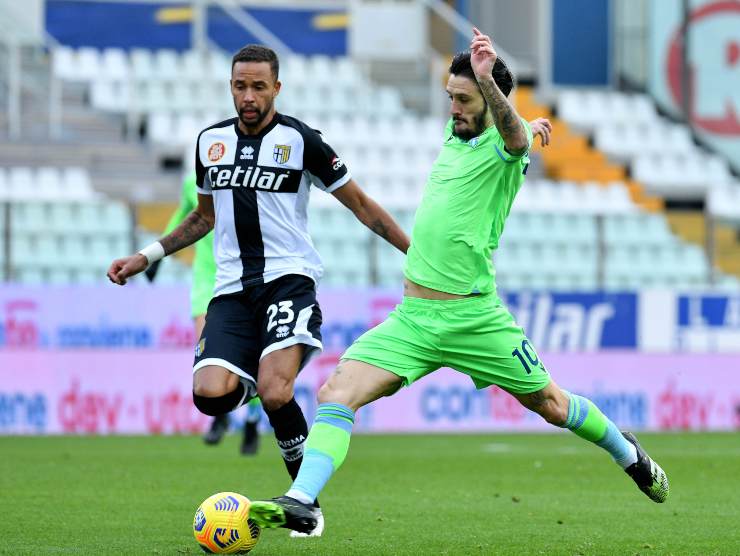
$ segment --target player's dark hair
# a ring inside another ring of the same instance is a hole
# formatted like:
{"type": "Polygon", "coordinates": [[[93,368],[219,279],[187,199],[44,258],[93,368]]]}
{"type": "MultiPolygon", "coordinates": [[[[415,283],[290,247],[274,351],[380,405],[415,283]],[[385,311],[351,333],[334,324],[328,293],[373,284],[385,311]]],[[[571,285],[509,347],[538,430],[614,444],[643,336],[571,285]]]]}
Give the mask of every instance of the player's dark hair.
{"type": "MultiPolygon", "coordinates": [[[[497,86],[505,96],[508,96],[515,84],[514,77],[503,59],[498,56],[492,70],[492,75],[497,86]]],[[[477,83],[477,81],[471,63],[471,51],[463,51],[456,54],[453,59],[449,68],[449,73],[455,75],[467,77],[477,83]]]]}
{"type": "Polygon", "coordinates": [[[277,54],[271,49],[262,45],[250,44],[244,47],[235,54],[232,59],[232,69],[237,62],[269,62],[274,79],[277,81],[279,73],[279,62],[277,54]]]}

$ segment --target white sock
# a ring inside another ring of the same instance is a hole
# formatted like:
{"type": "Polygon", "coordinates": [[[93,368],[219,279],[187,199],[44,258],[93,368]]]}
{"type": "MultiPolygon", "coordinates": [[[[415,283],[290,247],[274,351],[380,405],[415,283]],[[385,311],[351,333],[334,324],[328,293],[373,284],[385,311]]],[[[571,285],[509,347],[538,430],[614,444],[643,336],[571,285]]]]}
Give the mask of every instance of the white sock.
{"type": "Polygon", "coordinates": [[[301,502],[305,504],[309,504],[309,505],[313,504],[313,499],[309,496],[302,492],[294,489],[290,489],[290,490],[286,492],[285,496],[292,498],[301,502]]]}

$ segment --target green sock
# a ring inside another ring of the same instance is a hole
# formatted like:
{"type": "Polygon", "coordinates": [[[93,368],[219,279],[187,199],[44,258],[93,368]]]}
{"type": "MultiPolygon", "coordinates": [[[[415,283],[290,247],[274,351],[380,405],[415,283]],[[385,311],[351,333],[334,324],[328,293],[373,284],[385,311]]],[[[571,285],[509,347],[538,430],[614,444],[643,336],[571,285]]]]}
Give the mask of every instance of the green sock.
{"type": "Polygon", "coordinates": [[[617,463],[624,468],[637,461],[637,455],[635,447],[625,439],[615,424],[604,415],[591,401],[586,398],[566,392],[569,398],[568,415],[564,426],[580,437],[594,443],[609,452],[617,463]]]}

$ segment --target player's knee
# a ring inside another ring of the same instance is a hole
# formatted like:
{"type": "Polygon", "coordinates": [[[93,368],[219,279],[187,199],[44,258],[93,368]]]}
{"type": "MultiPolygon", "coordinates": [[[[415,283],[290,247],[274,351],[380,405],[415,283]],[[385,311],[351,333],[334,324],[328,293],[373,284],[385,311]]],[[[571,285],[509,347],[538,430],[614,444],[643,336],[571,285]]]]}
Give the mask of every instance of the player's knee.
{"type": "Polygon", "coordinates": [[[317,398],[319,403],[338,403],[349,406],[351,403],[351,393],[333,374],[319,389],[317,398]]]}
{"type": "Polygon", "coordinates": [[[218,398],[230,393],[227,389],[226,384],[213,382],[201,381],[195,381],[193,385],[193,392],[194,396],[209,398],[218,398]]]}
{"type": "Polygon", "coordinates": [[[227,395],[235,390],[239,382],[239,376],[223,368],[215,366],[207,366],[196,371],[193,376],[193,394],[202,397],[215,398],[227,395]]]}
{"type": "Polygon", "coordinates": [[[294,395],[293,390],[290,384],[283,384],[272,382],[271,383],[258,385],[258,394],[266,411],[275,411],[290,402],[294,395]]]}

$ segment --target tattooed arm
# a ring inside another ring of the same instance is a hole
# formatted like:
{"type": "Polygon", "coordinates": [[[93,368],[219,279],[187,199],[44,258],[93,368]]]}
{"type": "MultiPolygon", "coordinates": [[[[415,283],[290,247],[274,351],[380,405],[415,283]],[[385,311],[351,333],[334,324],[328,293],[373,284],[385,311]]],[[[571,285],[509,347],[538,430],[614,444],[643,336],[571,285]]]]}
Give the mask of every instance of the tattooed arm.
{"type": "Polygon", "coordinates": [[[208,195],[198,194],[198,205],[183,221],[183,222],[168,234],[159,240],[163,247],[166,255],[176,252],[196,242],[210,232],[214,228],[215,217],[212,196],[208,195]]]}
{"type": "MultiPolygon", "coordinates": [[[[208,195],[198,194],[199,203],[197,207],[170,233],[159,240],[166,256],[192,244],[205,236],[214,226],[215,218],[212,197],[208,195]]],[[[136,254],[113,261],[107,275],[112,282],[123,286],[129,278],[145,270],[148,265],[148,259],[140,253],[136,254]]]]}
{"type": "Polygon", "coordinates": [[[490,37],[481,33],[478,29],[474,28],[474,34],[471,44],[471,64],[481,91],[493,117],[494,122],[510,154],[517,155],[524,153],[529,147],[526,131],[517,112],[507,98],[498,87],[492,76],[492,70],[498,56],[493,48],[490,37]]]}
{"type": "Polygon", "coordinates": [[[383,238],[405,254],[410,244],[408,237],[392,217],[379,205],[372,199],[364,193],[354,180],[350,181],[332,193],[334,196],[355,214],[358,219],[366,226],[379,236],[383,238]]]}

